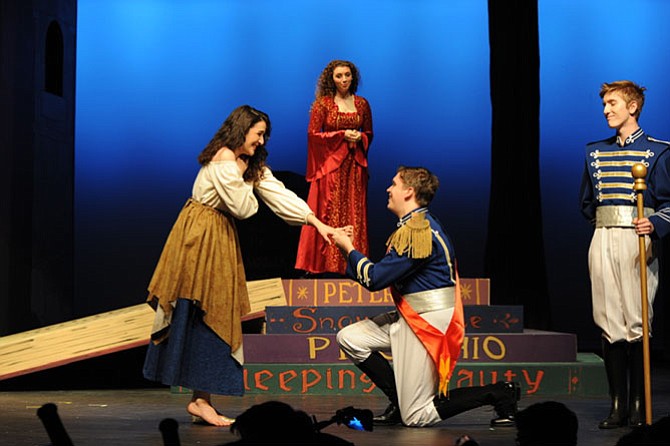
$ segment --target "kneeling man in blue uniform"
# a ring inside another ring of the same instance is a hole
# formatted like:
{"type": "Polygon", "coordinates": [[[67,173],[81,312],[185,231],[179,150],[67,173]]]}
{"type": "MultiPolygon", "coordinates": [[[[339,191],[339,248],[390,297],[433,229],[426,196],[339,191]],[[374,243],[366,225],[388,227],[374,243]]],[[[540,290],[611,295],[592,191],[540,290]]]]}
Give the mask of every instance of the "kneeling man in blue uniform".
{"type": "Polygon", "coordinates": [[[492,426],[513,426],[520,392],[518,383],[502,382],[479,387],[448,389],[448,383],[461,349],[464,333],[463,310],[458,284],[453,245],[441,224],[427,209],[439,185],[438,178],[427,169],[419,167],[400,167],[388,190],[388,209],[398,217],[397,229],[387,241],[387,254],[375,264],[357,250],[344,230],[337,231],[332,238],[347,260],[347,275],[372,292],[391,287],[396,310],[347,326],[338,332],[337,340],[341,349],[375,384],[391,401],[384,414],[373,418],[376,424],[403,424],[409,426],[429,426],[462,412],[486,405],[493,405],[498,416],[490,422],[492,426]],[[393,360],[392,366],[380,352],[390,353],[393,360]]]}

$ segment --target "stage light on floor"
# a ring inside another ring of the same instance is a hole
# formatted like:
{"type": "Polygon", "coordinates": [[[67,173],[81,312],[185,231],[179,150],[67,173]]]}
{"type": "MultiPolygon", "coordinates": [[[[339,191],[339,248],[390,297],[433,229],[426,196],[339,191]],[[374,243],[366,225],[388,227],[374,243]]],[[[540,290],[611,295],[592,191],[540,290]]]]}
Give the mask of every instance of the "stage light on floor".
{"type": "Polygon", "coordinates": [[[319,422],[314,421],[315,429],[318,431],[334,423],[341,424],[355,430],[373,431],[373,414],[371,410],[367,409],[358,409],[350,406],[336,411],[335,415],[330,420],[319,422]]]}

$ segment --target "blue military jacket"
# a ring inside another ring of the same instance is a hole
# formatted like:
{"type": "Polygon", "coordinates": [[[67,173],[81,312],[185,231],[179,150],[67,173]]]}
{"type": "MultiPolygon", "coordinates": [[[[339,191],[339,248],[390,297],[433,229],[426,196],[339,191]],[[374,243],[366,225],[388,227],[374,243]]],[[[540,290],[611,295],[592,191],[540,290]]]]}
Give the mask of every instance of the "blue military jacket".
{"type": "Polygon", "coordinates": [[[395,249],[391,248],[382,259],[374,263],[358,251],[351,251],[347,259],[347,276],[357,281],[366,288],[372,291],[381,290],[393,284],[401,294],[412,293],[446,287],[455,286],[455,259],[453,246],[441,224],[424,206],[403,217],[398,223],[399,228],[408,222],[412,214],[419,212],[424,213],[429,223],[432,234],[432,252],[427,258],[415,259],[406,254],[400,255],[395,249]]]}
{"type": "Polygon", "coordinates": [[[632,166],[636,163],[644,163],[647,168],[646,184],[647,188],[643,195],[645,207],[654,209],[654,213],[649,218],[655,229],[652,238],[662,238],[670,232],[670,143],[652,138],[644,133],[640,128],[628,137],[622,146],[618,145],[616,136],[600,141],[589,143],[586,147],[586,164],[582,180],[580,198],[581,211],[587,219],[594,220],[597,206],[616,205],[636,206],[636,197],[633,188],[632,166]]]}

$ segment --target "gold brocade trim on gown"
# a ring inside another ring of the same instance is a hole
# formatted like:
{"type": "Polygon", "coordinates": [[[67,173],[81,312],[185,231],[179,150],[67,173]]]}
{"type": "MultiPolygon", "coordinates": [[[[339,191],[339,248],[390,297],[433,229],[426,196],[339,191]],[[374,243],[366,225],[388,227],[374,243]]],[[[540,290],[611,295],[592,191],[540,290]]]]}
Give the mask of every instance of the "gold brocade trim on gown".
{"type": "MultiPolygon", "coordinates": [[[[331,174],[331,181],[328,182],[329,190],[325,216],[321,217],[324,223],[334,227],[342,227],[350,224],[354,227],[353,242],[355,247],[366,255],[368,250],[366,209],[362,208],[366,206],[367,178],[367,171],[357,166],[352,152],[344,160],[336,173],[331,174]]],[[[339,249],[335,244],[327,245],[319,238],[324,248],[325,266],[325,271],[345,273],[346,269],[346,262],[339,249]]]]}
{"type": "Polygon", "coordinates": [[[234,218],[213,208],[189,199],[181,211],[168,237],[150,283],[148,301],[156,306],[160,305],[152,336],[155,342],[160,342],[169,335],[169,323],[173,307],[179,297],[193,300],[204,312],[203,320],[216,334],[230,346],[234,356],[242,344],[241,317],[250,311],[250,306],[243,263],[234,218]]]}

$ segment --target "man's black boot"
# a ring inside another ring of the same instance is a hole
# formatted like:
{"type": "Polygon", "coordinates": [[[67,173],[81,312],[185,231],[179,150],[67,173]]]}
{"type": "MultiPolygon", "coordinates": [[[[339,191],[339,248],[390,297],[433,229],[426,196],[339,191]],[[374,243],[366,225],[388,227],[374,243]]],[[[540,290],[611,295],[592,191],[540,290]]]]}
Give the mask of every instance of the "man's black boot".
{"type": "Polygon", "coordinates": [[[517,407],[517,403],[520,397],[520,387],[518,383],[514,382],[498,382],[498,383],[477,387],[469,387],[453,389],[449,391],[448,396],[439,396],[434,399],[434,403],[437,411],[441,419],[445,419],[467,411],[473,409],[486,405],[490,405],[494,406],[498,417],[490,421],[492,427],[501,427],[514,426],[517,407]]]}
{"type": "Polygon", "coordinates": [[[611,406],[610,413],[607,418],[600,422],[598,427],[601,429],[610,429],[622,427],[627,425],[628,374],[628,342],[617,342],[612,344],[603,339],[603,355],[609,388],[609,392],[611,399],[611,406]]]}
{"type": "Polygon", "coordinates": [[[644,385],[644,373],[643,350],[642,342],[629,343],[629,397],[628,401],[629,407],[628,425],[632,427],[638,427],[645,424],[645,412],[644,385]]]}
{"type": "Polygon", "coordinates": [[[394,425],[402,422],[399,406],[394,374],[393,370],[389,362],[378,352],[373,352],[368,358],[360,363],[356,364],[389,399],[390,403],[382,414],[373,417],[373,423],[379,425],[394,425]]]}
{"type": "Polygon", "coordinates": [[[390,403],[382,414],[373,417],[373,424],[378,425],[394,425],[402,423],[399,407],[395,403],[390,403]]]}
{"type": "Polygon", "coordinates": [[[489,423],[493,427],[508,427],[515,426],[516,422],[515,418],[518,410],[518,406],[517,404],[520,399],[520,385],[515,382],[504,382],[502,388],[497,391],[494,407],[498,416],[489,423]]]}

